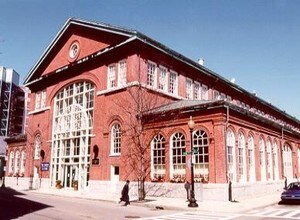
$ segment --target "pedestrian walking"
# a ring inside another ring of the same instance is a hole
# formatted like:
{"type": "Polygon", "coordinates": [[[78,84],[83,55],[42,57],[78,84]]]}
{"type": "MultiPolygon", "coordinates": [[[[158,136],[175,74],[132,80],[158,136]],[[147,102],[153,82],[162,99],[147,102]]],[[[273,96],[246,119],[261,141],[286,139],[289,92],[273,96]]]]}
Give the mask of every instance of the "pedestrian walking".
{"type": "Polygon", "coordinates": [[[121,197],[119,202],[120,204],[123,200],[125,202],[124,206],[128,206],[126,205],[130,204],[129,199],[129,185],[130,181],[128,180],[127,179],[126,183],[123,188],[121,193],[121,197]]]}
{"type": "Polygon", "coordinates": [[[184,186],[186,190],[187,196],[187,201],[189,201],[190,197],[190,193],[191,185],[187,180],[185,184],[184,185],[184,186]]]}

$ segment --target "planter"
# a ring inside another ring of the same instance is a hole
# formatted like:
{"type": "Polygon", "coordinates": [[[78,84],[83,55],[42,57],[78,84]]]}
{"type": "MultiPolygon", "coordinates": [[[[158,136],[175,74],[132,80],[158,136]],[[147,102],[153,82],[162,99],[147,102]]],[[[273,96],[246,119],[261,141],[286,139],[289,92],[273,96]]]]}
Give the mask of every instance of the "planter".
{"type": "Polygon", "coordinates": [[[73,187],[76,192],[78,189],[78,181],[76,179],[73,183],[73,187]]]}

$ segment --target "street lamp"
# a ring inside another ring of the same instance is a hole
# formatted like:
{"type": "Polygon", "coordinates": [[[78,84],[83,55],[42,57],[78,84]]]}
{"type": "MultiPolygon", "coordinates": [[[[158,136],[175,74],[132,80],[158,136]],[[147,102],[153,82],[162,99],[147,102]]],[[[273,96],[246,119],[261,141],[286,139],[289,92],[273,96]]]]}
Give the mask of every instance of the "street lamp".
{"type": "Polygon", "coordinates": [[[188,126],[190,130],[190,137],[191,155],[191,183],[192,187],[191,191],[190,196],[188,207],[198,207],[198,204],[196,203],[194,187],[194,171],[193,156],[193,130],[195,126],[195,122],[193,121],[192,116],[190,116],[190,120],[188,122],[188,126]]]}

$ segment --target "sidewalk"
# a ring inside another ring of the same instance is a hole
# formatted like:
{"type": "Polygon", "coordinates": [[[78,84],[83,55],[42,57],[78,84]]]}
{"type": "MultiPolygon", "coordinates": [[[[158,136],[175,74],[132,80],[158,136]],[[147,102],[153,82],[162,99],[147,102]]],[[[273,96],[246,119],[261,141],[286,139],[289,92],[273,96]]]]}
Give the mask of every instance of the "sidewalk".
{"type": "MultiPolygon", "coordinates": [[[[186,200],[179,198],[153,197],[146,197],[146,201],[137,201],[137,198],[131,198],[131,206],[143,206],[151,208],[188,211],[200,211],[213,212],[236,213],[243,212],[272,205],[277,204],[280,200],[280,192],[274,194],[250,199],[246,199],[241,201],[234,202],[224,201],[226,202],[218,201],[197,201],[199,207],[193,208],[188,207],[188,203],[186,200]]],[[[37,190],[31,190],[30,193],[40,193],[53,195],[58,196],[64,196],[95,200],[106,201],[117,203],[119,199],[114,196],[109,195],[105,195],[98,193],[81,192],[77,191],[62,189],[41,189],[37,190]]]]}

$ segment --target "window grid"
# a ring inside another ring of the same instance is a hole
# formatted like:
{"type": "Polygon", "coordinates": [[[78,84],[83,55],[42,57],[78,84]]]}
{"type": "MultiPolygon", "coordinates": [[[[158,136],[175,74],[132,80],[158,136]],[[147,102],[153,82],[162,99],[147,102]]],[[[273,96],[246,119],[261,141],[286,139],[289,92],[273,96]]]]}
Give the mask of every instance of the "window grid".
{"type": "Polygon", "coordinates": [[[238,142],[238,167],[239,177],[239,181],[246,181],[246,175],[245,154],[245,139],[243,134],[241,133],[239,133],[238,142]]]}
{"type": "Polygon", "coordinates": [[[266,148],[267,152],[267,158],[266,156],[267,162],[266,161],[267,166],[267,178],[269,179],[273,179],[273,173],[272,166],[273,168],[272,155],[271,142],[268,140],[266,144],[267,150],[266,148]]]}
{"type": "Polygon", "coordinates": [[[115,65],[110,65],[108,68],[108,88],[111,88],[116,87],[116,70],[115,65]]]}
{"type": "Polygon", "coordinates": [[[235,181],[236,180],[235,163],[234,156],[235,158],[235,150],[234,152],[235,142],[234,133],[230,130],[228,130],[227,133],[227,162],[228,166],[227,171],[228,177],[231,181],[235,181]]]}
{"type": "Polygon", "coordinates": [[[157,179],[164,179],[166,170],[165,162],[166,164],[165,157],[165,139],[162,135],[158,134],[160,135],[156,135],[153,140],[153,153],[152,151],[153,157],[153,167],[152,178],[157,179]]]}
{"type": "Polygon", "coordinates": [[[183,175],[185,174],[186,164],[186,160],[185,151],[186,153],[185,139],[184,135],[181,133],[175,133],[172,138],[171,141],[172,139],[172,158],[173,172],[173,177],[171,176],[172,179],[174,176],[179,175],[183,175]]]}
{"type": "Polygon", "coordinates": [[[256,177],[255,176],[255,164],[254,157],[255,159],[254,154],[254,140],[253,136],[250,135],[248,138],[248,157],[249,173],[249,180],[251,181],[255,181],[256,177]]]}
{"type": "Polygon", "coordinates": [[[261,137],[259,141],[259,145],[260,161],[261,177],[261,181],[267,180],[266,179],[266,172],[265,151],[265,144],[263,139],[261,137]]]}
{"type": "Polygon", "coordinates": [[[118,86],[120,86],[121,87],[126,85],[127,69],[126,64],[126,60],[123,60],[119,62],[118,79],[118,86]]]}
{"type": "Polygon", "coordinates": [[[38,133],[38,135],[36,135],[35,140],[35,150],[34,159],[39,159],[40,157],[41,143],[41,137],[38,133]]]}
{"type": "Polygon", "coordinates": [[[194,99],[197,100],[201,100],[201,87],[200,83],[196,82],[194,84],[194,99]]]}
{"type": "Polygon", "coordinates": [[[190,100],[193,99],[193,92],[192,88],[193,90],[192,84],[192,80],[188,78],[186,80],[186,98],[190,100]]]}
{"type": "Polygon", "coordinates": [[[163,67],[159,67],[159,89],[165,91],[167,91],[167,69],[163,67]]]}
{"type": "Polygon", "coordinates": [[[204,100],[208,100],[208,87],[206,85],[202,85],[202,89],[201,87],[202,91],[202,99],[204,100]]]}
{"type": "Polygon", "coordinates": [[[208,181],[209,175],[209,146],[208,137],[206,132],[202,130],[198,130],[194,132],[193,137],[193,150],[197,152],[194,156],[195,156],[195,163],[194,161],[195,173],[196,177],[208,181]]]}
{"type": "Polygon", "coordinates": [[[288,179],[293,178],[293,174],[292,159],[292,152],[291,147],[287,144],[285,144],[283,148],[283,160],[284,172],[284,176],[288,178],[288,179]]]}
{"type": "Polygon", "coordinates": [[[149,61],[148,66],[147,81],[147,85],[153,87],[155,86],[155,75],[156,65],[154,63],[150,63],[149,61]]]}
{"type": "Polygon", "coordinates": [[[171,72],[170,75],[169,88],[169,92],[173,94],[177,94],[177,73],[173,72],[171,72]]]}
{"type": "MultiPolygon", "coordinates": [[[[56,180],[67,181],[67,175],[63,174],[66,172],[65,165],[72,165],[74,173],[73,179],[78,181],[79,185],[79,189],[85,188],[88,182],[89,176],[90,150],[91,138],[93,122],[93,117],[94,85],[84,81],[75,83],[66,87],[57,93],[54,100],[53,133],[53,140],[51,158],[51,166],[50,170],[51,178],[51,184],[54,185],[56,180]]],[[[66,182],[62,184],[69,184],[66,182]]]]}
{"type": "Polygon", "coordinates": [[[111,137],[111,153],[114,154],[120,154],[121,152],[121,126],[117,123],[112,126],[111,137]]]}
{"type": "Polygon", "coordinates": [[[15,161],[14,170],[14,174],[15,174],[19,175],[20,167],[20,152],[18,151],[16,151],[15,156],[15,161]]]}
{"type": "Polygon", "coordinates": [[[36,95],[35,105],[35,109],[40,109],[41,107],[41,92],[37,92],[36,95]]]}

